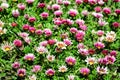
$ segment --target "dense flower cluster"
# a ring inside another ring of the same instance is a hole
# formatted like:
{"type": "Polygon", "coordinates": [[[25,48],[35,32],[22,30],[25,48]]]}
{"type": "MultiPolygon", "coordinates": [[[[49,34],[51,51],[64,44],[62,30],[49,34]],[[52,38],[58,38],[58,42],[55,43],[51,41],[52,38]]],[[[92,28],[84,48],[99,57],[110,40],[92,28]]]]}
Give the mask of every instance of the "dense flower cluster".
{"type": "Polygon", "coordinates": [[[0,76],[1,80],[41,80],[99,80],[119,80],[120,76],[120,71],[119,67],[120,59],[120,28],[120,0],[0,0],[0,18],[1,16],[0,23],[0,54],[1,52],[0,63],[1,64],[0,71],[1,75],[0,76]]]}

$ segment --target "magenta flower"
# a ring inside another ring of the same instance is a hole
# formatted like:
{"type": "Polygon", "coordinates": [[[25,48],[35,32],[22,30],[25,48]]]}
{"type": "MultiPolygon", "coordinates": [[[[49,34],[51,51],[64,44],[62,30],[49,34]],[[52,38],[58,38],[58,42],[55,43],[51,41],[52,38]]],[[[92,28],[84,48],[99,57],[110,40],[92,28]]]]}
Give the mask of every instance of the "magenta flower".
{"type": "Polygon", "coordinates": [[[111,57],[112,56],[115,56],[116,58],[117,52],[114,50],[110,52],[111,57]]]}
{"type": "Polygon", "coordinates": [[[48,44],[50,45],[54,45],[56,42],[57,41],[53,39],[49,39],[51,40],[48,40],[48,44]]]}
{"type": "Polygon", "coordinates": [[[78,49],[84,49],[84,44],[83,43],[79,43],[77,46],[78,49]]]}
{"type": "Polygon", "coordinates": [[[46,12],[44,12],[40,14],[41,17],[45,19],[46,18],[48,18],[49,14],[46,12]]]}
{"type": "Polygon", "coordinates": [[[96,4],[98,2],[95,0],[88,0],[88,2],[92,5],[96,4]]]}
{"type": "Polygon", "coordinates": [[[77,23],[80,27],[80,25],[84,25],[85,21],[80,19],[77,19],[76,21],[76,25],[77,23]]]}
{"type": "Polygon", "coordinates": [[[47,76],[53,76],[55,73],[56,72],[52,69],[47,69],[45,73],[47,76]]]}
{"type": "Polygon", "coordinates": [[[80,5],[81,4],[83,3],[83,0],[75,0],[76,4],[80,5]]]}
{"type": "Polygon", "coordinates": [[[22,45],[22,41],[18,39],[15,39],[13,42],[13,44],[17,47],[21,47],[22,45]]]}
{"type": "Polygon", "coordinates": [[[99,65],[100,64],[107,65],[107,59],[105,58],[101,58],[99,59],[98,60],[99,65]]]}
{"type": "Polygon", "coordinates": [[[35,0],[27,0],[25,1],[29,4],[32,4],[35,0]]]}
{"type": "Polygon", "coordinates": [[[102,10],[100,6],[98,6],[93,9],[97,12],[101,12],[102,10]]]}
{"type": "Polygon", "coordinates": [[[54,20],[54,24],[58,26],[62,24],[62,21],[60,20],[54,20]]]}
{"type": "Polygon", "coordinates": [[[68,57],[66,57],[65,61],[68,65],[72,66],[75,65],[76,61],[76,59],[74,57],[70,56],[68,57]]]}
{"type": "Polygon", "coordinates": [[[79,49],[78,51],[81,55],[85,56],[89,55],[88,50],[86,49],[79,49]]]}
{"type": "Polygon", "coordinates": [[[106,46],[101,42],[97,42],[93,45],[98,49],[102,49],[106,46]]]}
{"type": "Polygon", "coordinates": [[[52,7],[53,10],[59,10],[60,9],[60,5],[56,4],[53,4],[52,7]]]}
{"type": "Polygon", "coordinates": [[[17,6],[20,10],[24,10],[26,7],[23,3],[19,3],[17,6]]]}
{"type": "Polygon", "coordinates": [[[37,72],[41,70],[41,66],[39,65],[34,65],[32,71],[33,72],[37,72]]]}
{"type": "Polygon", "coordinates": [[[38,3],[37,7],[39,8],[43,8],[47,5],[44,3],[38,3]]]}
{"type": "Polygon", "coordinates": [[[120,9],[116,9],[115,12],[117,15],[120,15],[120,9]]]}
{"type": "Polygon", "coordinates": [[[68,46],[70,46],[72,44],[71,40],[67,39],[64,39],[63,42],[68,46]]]}
{"type": "Polygon", "coordinates": [[[85,33],[84,31],[78,31],[75,36],[77,40],[77,41],[81,42],[83,40],[85,33]]]}
{"type": "Polygon", "coordinates": [[[88,68],[81,68],[80,71],[80,73],[84,76],[88,75],[90,73],[90,69],[88,68]]]}
{"type": "Polygon", "coordinates": [[[28,37],[29,34],[25,32],[21,32],[23,33],[18,33],[18,35],[24,39],[24,38],[28,37]]]}
{"type": "Polygon", "coordinates": [[[114,56],[110,56],[108,55],[104,57],[107,59],[107,64],[114,64],[114,63],[116,59],[114,56]]]}
{"type": "Polygon", "coordinates": [[[37,30],[33,27],[29,27],[29,31],[32,33],[33,33],[37,30]]]}
{"type": "Polygon", "coordinates": [[[120,27],[120,23],[116,22],[114,22],[113,21],[112,26],[116,28],[120,27]]]}
{"type": "Polygon", "coordinates": [[[73,27],[74,28],[70,28],[70,32],[74,34],[77,33],[78,29],[77,31],[77,28],[73,27]]]}
{"type": "Polygon", "coordinates": [[[30,53],[28,55],[27,53],[24,57],[24,59],[30,61],[34,61],[35,57],[34,54],[30,53]]]}
{"type": "Polygon", "coordinates": [[[12,65],[12,66],[14,69],[18,69],[20,67],[20,63],[18,62],[14,62],[12,65]]]}
{"type": "Polygon", "coordinates": [[[62,11],[60,10],[57,11],[56,12],[55,10],[54,15],[59,17],[60,16],[62,15],[62,11]]]}
{"type": "Polygon", "coordinates": [[[17,10],[12,10],[12,14],[14,17],[18,17],[20,14],[18,10],[16,9],[17,10]]]}
{"type": "Polygon", "coordinates": [[[46,40],[41,42],[40,41],[39,46],[44,46],[45,48],[48,44],[48,42],[46,40]]]}
{"type": "Polygon", "coordinates": [[[24,24],[22,28],[25,30],[28,30],[30,26],[31,25],[26,24],[25,25],[24,24]]]}
{"type": "Polygon", "coordinates": [[[43,31],[40,29],[39,29],[34,32],[38,35],[42,35],[43,31]]]}
{"type": "Polygon", "coordinates": [[[74,17],[78,14],[78,11],[74,9],[70,9],[71,10],[67,13],[71,16],[74,17]]]}
{"type": "Polygon", "coordinates": [[[80,25],[79,28],[84,31],[88,30],[87,29],[87,26],[85,25],[80,25]]]}
{"type": "Polygon", "coordinates": [[[100,36],[104,35],[104,31],[100,30],[98,30],[97,33],[98,36],[100,36]]]}
{"type": "Polygon", "coordinates": [[[26,74],[26,70],[21,68],[22,69],[18,69],[17,71],[17,75],[20,77],[24,77],[26,74]]]}
{"type": "Polygon", "coordinates": [[[29,16],[28,21],[32,23],[36,21],[36,18],[34,17],[30,17],[29,16]]]}
{"type": "Polygon", "coordinates": [[[70,1],[66,0],[62,2],[64,3],[63,4],[66,6],[70,5],[70,1]]]}
{"type": "Polygon", "coordinates": [[[44,31],[43,31],[47,37],[52,35],[52,31],[49,29],[44,29],[44,31]]]}
{"type": "Polygon", "coordinates": [[[107,8],[103,8],[103,12],[106,14],[111,14],[111,9],[106,7],[107,8]]]}

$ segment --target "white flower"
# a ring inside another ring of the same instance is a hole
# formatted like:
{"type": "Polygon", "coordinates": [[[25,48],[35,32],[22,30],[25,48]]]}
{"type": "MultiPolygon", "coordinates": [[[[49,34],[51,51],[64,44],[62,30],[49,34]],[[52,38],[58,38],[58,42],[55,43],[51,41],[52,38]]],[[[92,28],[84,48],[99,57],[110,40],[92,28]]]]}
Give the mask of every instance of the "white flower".
{"type": "Polygon", "coordinates": [[[93,65],[94,64],[97,62],[95,58],[96,57],[86,57],[88,58],[84,61],[88,63],[87,64],[93,65]]]}
{"type": "Polygon", "coordinates": [[[11,51],[13,48],[13,44],[6,42],[5,43],[1,45],[1,49],[6,52],[7,51],[11,51]]]}
{"type": "Polygon", "coordinates": [[[53,55],[48,54],[47,56],[47,60],[51,62],[55,60],[55,56],[53,55]]]}
{"type": "Polygon", "coordinates": [[[73,75],[69,75],[68,78],[68,80],[74,80],[75,76],[73,75]]]}
{"type": "Polygon", "coordinates": [[[4,28],[0,27],[0,35],[5,34],[7,31],[7,29],[2,29],[4,28]]]}
{"type": "Polygon", "coordinates": [[[99,65],[97,68],[97,72],[100,74],[107,74],[108,72],[108,70],[106,66],[105,69],[102,65],[101,69],[99,65]]]}
{"type": "Polygon", "coordinates": [[[3,3],[2,2],[1,7],[5,9],[9,7],[9,4],[7,3],[3,3]]]}
{"type": "Polygon", "coordinates": [[[58,48],[62,49],[66,49],[66,45],[67,46],[64,42],[57,42],[56,44],[58,48]]]}
{"type": "Polygon", "coordinates": [[[113,31],[109,32],[107,32],[105,39],[107,42],[114,42],[116,38],[116,33],[113,31]]]}
{"type": "Polygon", "coordinates": [[[48,53],[48,52],[47,48],[46,48],[42,46],[38,46],[40,47],[36,47],[35,50],[40,54],[48,53]]]}
{"type": "Polygon", "coordinates": [[[3,27],[4,25],[4,24],[0,19],[0,27],[3,27]]]}
{"type": "Polygon", "coordinates": [[[60,66],[58,71],[61,72],[66,72],[67,71],[67,67],[62,65],[63,66],[60,66]]]}
{"type": "Polygon", "coordinates": [[[29,80],[36,80],[38,78],[34,75],[30,76],[29,75],[29,80]]]}

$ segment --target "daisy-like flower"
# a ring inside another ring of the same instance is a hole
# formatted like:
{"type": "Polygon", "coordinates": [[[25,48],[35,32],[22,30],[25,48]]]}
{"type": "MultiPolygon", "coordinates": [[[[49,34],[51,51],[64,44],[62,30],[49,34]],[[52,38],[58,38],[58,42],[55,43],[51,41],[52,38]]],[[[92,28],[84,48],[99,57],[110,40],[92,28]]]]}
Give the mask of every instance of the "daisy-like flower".
{"type": "Polygon", "coordinates": [[[75,65],[76,61],[76,59],[74,57],[70,56],[68,57],[66,57],[65,61],[68,65],[72,66],[75,65]]]}
{"type": "Polygon", "coordinates": [[[22,69],[18,69],[17,71],[17,75],[20,77],[24,77],[26,74],[26,70],[21,68],[22,69]]]}
{"type": "Polygon", "coordinates": [[[2,29],[4,28],[0,27],[0,35],[2,35],[6,33],[7,31],[7,29],[2,29]]]}
{"type": "Polygon", "coordinates": [[[86,64],[88,64],[92,65],[96,63],[96,61],[95,57],[86,57],[88,58],[84,61],[88,63],[86,64]]]}
{"type": "Polygon", "coordinates": [[[75,76],[73,75],[69,75],[68,78],[68,80],[74,80],[75,76]]]}
{"type": "Polygon", "coordinates": [[[30,53],[24,56],[24,59],[29,61],[33,61],[35,58],[34,54],[30,53]]]}
{"type": "Polygon", "coordinates": [[[48,76],[52,76],[56,73],[55,72],[53,69],[50,69],[46,70],[45,74],[48,76]]]}
{"type": "Polygon", "coordinates": [[[81,68],[80,71],[81,74],[84,75],[84,76],[89,74],[90,73],[90,69],[88,68],[81,68]]]}
{"type": "Polygon", "coordinates": [[[108,70],[106,66],[105,69],[102,65],[102,67],[98,66],[97,68],[97,72],[101,75],[103,74],[107,74],[108,72],[108,70]]]}
{"type": "Polygon", "coordinates": [[[98,49],[103,49],[105,47],[104,43],[100,42],[96,42],[95,44],[94,42],[94,46],[98,49]]]}
{"type": "Polygon", "coordinates": [[[53,62],[55,60],[55,56],[53,55],[48,54],[47,56],[47,60],[50,62],[53,62]]]}
{"type": "Polygon", "coordinates": [[[4,21],[3,23],[0,19],[0,27],[3,27],[4,25],[4,21]]]}
{"type": "Polygon", "coordinates": [[[66,45],[67,46],[64,42],[57,42],[56,44],[58,48],[62,49],[66,49],[66,45]]]}
{"type": "Polygon", "coordinates": [[[100,26],[104,26],[108,24],[109,23],[100,18],[98,22],[98,23],[100,26]]]}
{"type": "Polygon", "coordinates": [[[29,76],[29,80],[36,80],[37,79],[36,75],[33,74],[32,76],[29,76]]]}
{"type": "Polygon", "coordinates": [[[114,42],[116,38],[116,33],[113,31],[109,32],[107,32],[105,39],[107,42],[114,42]]]}
{"type": "Polygon", "coordinates": [[[47,48],[46,48],[42,46],[38,46],[40,47],[36,47],[35,50],[40,54],[48,53],[48,52],[47,48]]]}
{"type": "Polygon", "coordinates": [[[9,51],[11,51],[13,48],[13,44],[6,42],[1,45],[1,49],[6,52],[9,51]]]}
{"type": "Polygon", "coordinates": [[[67,67],[62,65],[63,66],[60,66],[58,71],[63,73],[67,71],[67,67]]]}
{"type": "Polygon", "coordinates": [[[1,6],[3,9],[7,9],[9,6],[9,4],[5,2],[4,1],[1,5],[1,6]]]}

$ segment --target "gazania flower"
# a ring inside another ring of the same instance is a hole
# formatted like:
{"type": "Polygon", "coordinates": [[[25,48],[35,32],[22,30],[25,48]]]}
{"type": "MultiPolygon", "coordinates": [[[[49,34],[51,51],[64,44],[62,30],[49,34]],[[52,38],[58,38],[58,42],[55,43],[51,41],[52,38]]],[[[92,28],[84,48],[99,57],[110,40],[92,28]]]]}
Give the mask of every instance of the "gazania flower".
{"type": "Polygon", "coordinates": [[[2,28],[1,26],[0,28],[0,35],[2,35],[6,33],[7,31],[7,30],[2,28]]]}
{"type": "Polygon", "coordinates": [[[53,62],[55,60],[55,56],[53,55],[48,54],[47,56],[47,60],[51,62],[53,62]]]}
{"type": "Polygon", "coordinates": [[[24,56],[24,59],[29,61],[33,61],[35,58],[34,54],[30,53],[24,56]]]}
{"type": "Polygon", "coordinates": [[[114,64],[114,63],[116,59],[114,56],[110,56],[108,55],[104,57],[107,59],[107,64],[114,64]]]}
{"type": "Polygon", "coordinates": [[[74,57],[70,56],[68,57],[66,57],[65,61],[68,65],[72,66],[75,65],[76,61],[76,59],[74,57]]]}
{"type": "Polygon", "coordinates": [[[44,46],[40,46],[34,49],[40,54],[48,53],[48,52],[47,48],[43,47],[44,46]]]}
{"type": "Polygon", "coordinates": [[[14,62],[12,65],[13,68],[18,69],[20,67],[20,63],[18,62],[14,62]]]}
{"type": "Polygon", "coordinates": [[[67,71],[67,67],[65,66],[60,66],[58,71],[63,73],[67,71]]]}
{"type": "Polygon", "coordinates": [[[103,68],[105,67],[102,67],[98,66],[97,68],[97,72],[102,75],[103,74],[107,74],[108,72],[107,67],[103,68]]]}
{"type": "Polygon", "coordinates": [[[52,76],[56,73],[55,72],[53,69],[50,69],[46,70],[45,74],[48,76],[52,76]]]}
{"type": "Polygon", "coordinates": [[[37,72],[41,70],[41,66],[39,65],[34,65],[32,71],[33,72],[37,72]]]}
{"type": "Polygon", "coordinates": [[[69,75],[68,78],[68,80],[74,80],[75,76],[73,75],[69,75]]]}
{"type": "Polygon", "coordinates": [[[116,36],[115,32],[111,31],[112,32],[107,32],[105,39],[107,42],[114,42],[116,38],[116,36]]]}
{"type": "Polygon", "coordinates": [[[67,13],[71,16],[74,17],[78,14],[78,11],[74,9],[70,9],[71,10],[67,13]]]}
{"type": "Polygon", "coordinates": [[[20,77],[24,77],[26,74],[26,70],[24,69],[18,69],[17,71],[17,75],[20,77]]]}
{"type": "Polygon", "coordinates": [[[89,74],[90,73],[90,69],[88,68],[81,68],[80,71],[81,74],[84,75],[84,76],[89,74]]]}
{"type": "Polygon", "coordinates": [[[58,48],[62,49],[66,49],[66,45],[67,46],[64,42],[57,42],[56,44],[58,48]]]}
{"type": "Polygon", "coordinates": [[[36,80],[37,79],[36,75],[33,74],[32,76],[29,76],[29,80],[36,80]]]}
{"type": "Polygon", "coordinates": [[[102,49],[106,46],[101,42],[97,42],[93,45],[98,49],[102,49]]]}
{"type": "Polygon", "coordinates": [[[89,55],[88,50],[86,49],[79,49],[78,51],[81,55],[85,56],[89,55]]]}
{"type": "Polygon", "coordinates": [[[92,65],[96,63],[96,61],[95,57],[86,57],[88,58],[84,61],[88,63],[86,64],[88,64],[92,65]]]}
{"type": "Polygon", "coordinates": [[[6,52],[7,51],[11,51],[13,48],[13,44],[6,42],[5,43],[1,45],[1,49],[6,52]]]}

